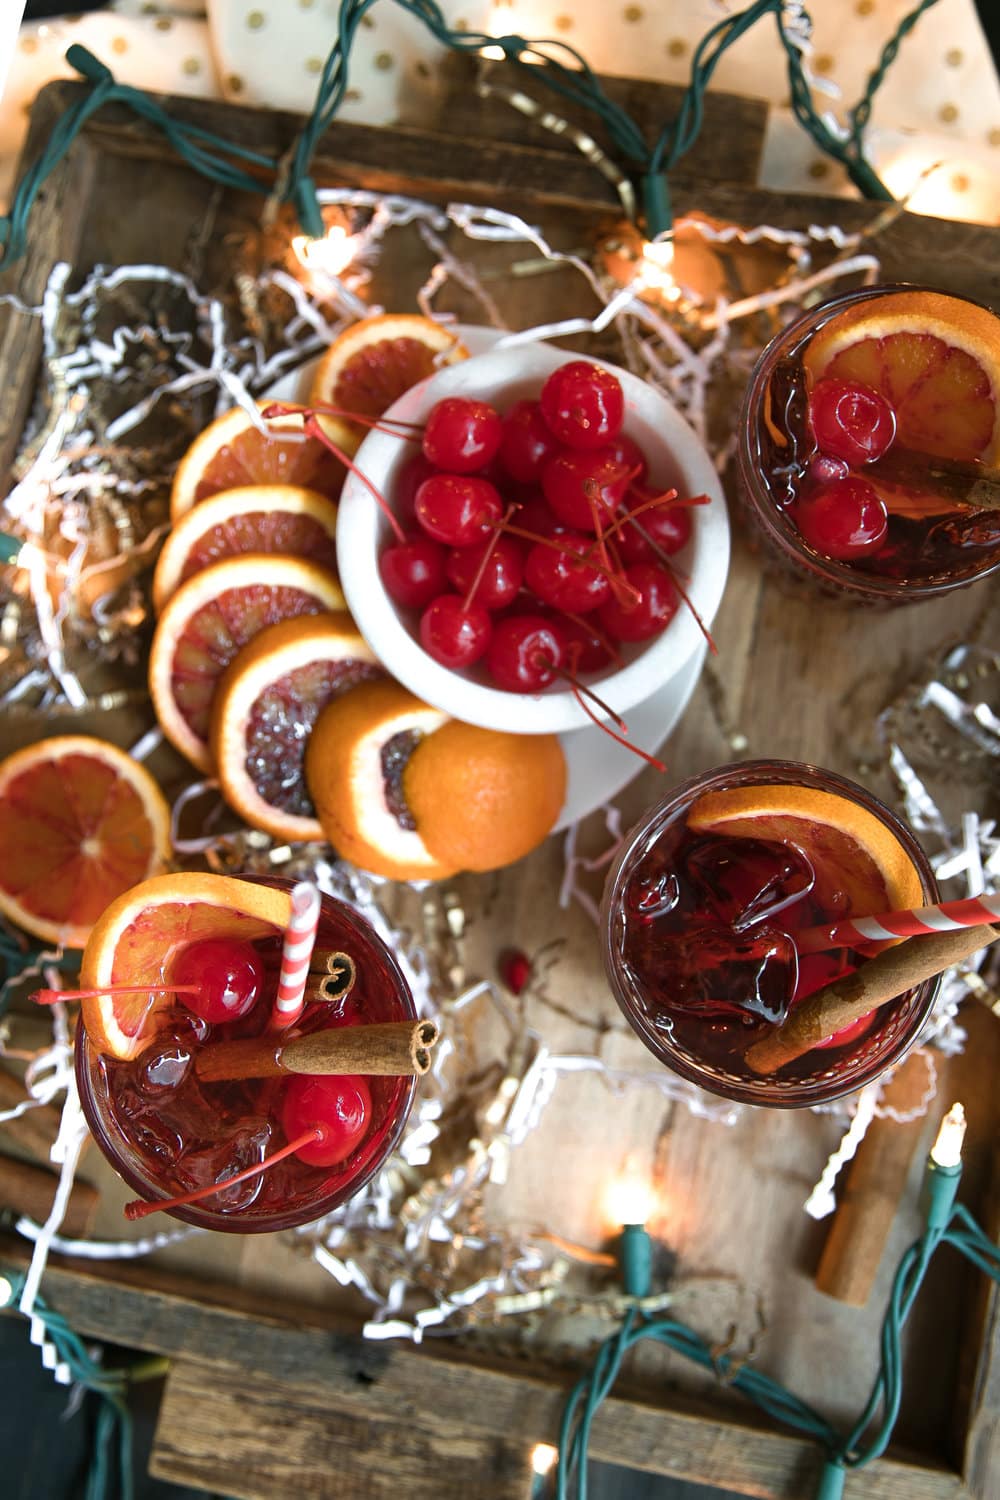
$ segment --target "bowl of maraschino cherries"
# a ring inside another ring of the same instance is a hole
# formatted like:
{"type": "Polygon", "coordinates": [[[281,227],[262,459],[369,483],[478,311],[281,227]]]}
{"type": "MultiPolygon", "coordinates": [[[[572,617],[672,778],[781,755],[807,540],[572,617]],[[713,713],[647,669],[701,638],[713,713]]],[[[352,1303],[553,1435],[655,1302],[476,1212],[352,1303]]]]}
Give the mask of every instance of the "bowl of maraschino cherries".
{"type": "Polygon", "coordinates": [[[470,724],[523,733],[558,733],[619,717],[663,687],[704,643],[722,595],[729,561],[729,526],[718,474],[697,436],[663,393],[626,371],[536,342],[490,351],[443,370],[404,394],[361,445],[342,493],[337,526],[338,567],[349,608],[363,636],[397,679],[424,701],[470,724]]]}

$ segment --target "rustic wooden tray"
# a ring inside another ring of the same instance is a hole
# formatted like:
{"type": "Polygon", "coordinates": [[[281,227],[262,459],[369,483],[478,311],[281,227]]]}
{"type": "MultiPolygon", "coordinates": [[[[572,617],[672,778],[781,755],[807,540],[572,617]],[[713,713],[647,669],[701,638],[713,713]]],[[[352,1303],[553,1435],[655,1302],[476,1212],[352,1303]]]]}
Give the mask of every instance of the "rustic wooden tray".
{"type": "MultiPolygon", "coordinates": [[[[378,1497],[525,1496],[531,1444],[553,1441],[573,1361],[501,1354],[489,1339],[376,1345],[359,1338],[362,1306],[276,1238],[209,1236],[137,1265],[51,1261],[43,1293],[80,1333],[171,1356],[153,1466],[157,1474],[234,1495],[378,1497]]],[[[764,1367],[846,1426],[858,1412],[875,1364],[878,1320],[891,1266],[917,1228],[918,1165],[933,1123],[925,1120],[914,1172],[894,1223],[873,1301],[860,1313],[819,1295],[812,1280],[825,1229],[804,1217],[801,1204],[840,1130],[828,1117],[751,1110],[732,1131],[639,1089],[615,1101],[611,1132],[602,1085],[586,1080],[561,1088],[490,1211],[593,1242],[597,1185],[633,1151],[650,1169],[669,1205],[656,1229],[688,1272],[738,1276],[759,1293],[768,1324],[756,1355],[764,1367]]],[[[878,764],[874,715],[951,642],[998,639],[997,591],[983,584],[941,601],[878,616],[819,605],[768,577],[738,532],[731,580],[714,632],[720,647],[667,751],[673,780],[735,756],[770,755],[814,761],[849,775],[878,764]]],[[[30,256],[0,278],[0,288],[35,303],[54,263],[197,262],[198,283],[213,291],[228,283],[234,239],[255,231],[261,203],[213,191],[133,119],[111,109],[92,122],[46,185],[34,212],[30,256]]],[[[476,102],[462,68],[449,69],[430,125],[390,131],[338,124],[323,139],[316,180],[495,205],[521,214],[563,247],[587,243],[618,215],[614,190],[565,143],[532,127],[498,101],[476,102]]],[[[907,1393],[894,1451],[854,1483],[871,1500],[927,1500],[996,1493],[1000,1434],[995,1292],[955,1260],[935,1268],[907,1336],[907,1393]]],[[[885,222],[874,205],[766,193],[753,185],[766,116],[764,105],[721,97],[711,100],[703,138],[673,185],[676,208],[743,224],[871,226],[886,278],[921,280],[1000,302],[1000,231],[900,215],[885,222]]],[[[815,1447],[777,1430],[730,1393],[672,1361],[609,1399],[593,1427],[593,1456],[778,1500],[810,1495],[820,1458],[815,1447]]],[[[562,857],[553,839],[511,876],[454,883],[471,921],[466,958],[470,972],[491,973],[498,950],[513,938],[531,952],[558,926],[567,947],[549,988],[555,1007],[531,1018],[555,1051],[594,1051],[618,1066],[641,1066],[641,1047],[620,1025],[602,979],[593,928],[578,908],[553,915],[562,857]]],[[[969,1008],[970,1046],[941,1070],[940,1099],[962,1098],[972,1119],[964,1191],[975,1212],[985,1213],[1000,1106],[992,1081],[1000,1064],[1000,1029],[987,1011],[969,1008]]],[[[0,471],[10,467],[34,395],[40,356],[37,323],[12,314],[0,326],[0,471]]],[[[284,149],[295,132],[291,118],[217,105],[168,100],[177,114],[269,151],[284,149]]],[[[490,282],[510,322],[523,326],[572,311],[558,276],[490,282]]],[[[426,249],[418,245],[377,267],[371,297],[397,310],[408,307],[427,270],[426,249]]],[[[653,122],[676,106],[677,90],[618,82],[637,116],[653,122]]],[[[59,84],[39,96],[27,152],[36,151],[73,89],[59,84]]],[[[626,823],[663,790],[648,771],[619,799],[626,823]]],[[[122,1192],[110,1172],[96,1171],[107,1208],[99,1230],[118,1233],[122,1192]]],[[[989,813],[987,786],[957,778],[962,804],[989,813]]],[[[715,1309],[696,1297],[680,1314],[711,1332],[715,1309]]],[[[8,1237],[0,1245],[3,1263],[24,1264],[24,1242],[8,1237]]],[[[461,317],[471,315],[454,286],[441,305],[461,317]]],[[[885,771],[867,769],[860,778],[889,795],[885,771]]]]}

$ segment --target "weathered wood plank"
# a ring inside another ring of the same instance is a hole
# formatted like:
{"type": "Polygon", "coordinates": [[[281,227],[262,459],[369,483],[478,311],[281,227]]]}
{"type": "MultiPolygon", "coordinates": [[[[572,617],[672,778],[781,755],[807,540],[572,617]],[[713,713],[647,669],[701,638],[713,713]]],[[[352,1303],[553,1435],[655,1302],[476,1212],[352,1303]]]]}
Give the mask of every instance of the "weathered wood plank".
{"type": "MultiPolygon", "coordinates": [[[[463,53],[445,56],[430,87],[428,105],[404,116],[409,123],[464,139],[493,140],[529,146],[545,146],[571,157],[580,150],[568,136],[559,136],[511,106],[502,95],[517,90],[557,116],[591,136],[614,158],[614,146],[598,115],[545,89],[533,75],[498,61],[474,59],[463,53]],[[475,92],[478,81],[499,92],[483,97],[475,92]]],[[[701,131],[683,160],[683,174],[692,179],[752,184],[757,181],[769,110],[767,101],[713,90],[705,96],[701,131]]],[[[603,92],[631,118],[648,144],[656,140],[664,126],[676,118],[686,91],[678,85],[619,77],[601,77],[603,92]]]]}
{"type": "MultiPolygon", "coordinates": [[[[994,1500],[1000,1474],[1000,1287],[979,1273],[972,1289],[964,1322],[963,1355],[955,1413],[957,1446],[962,1454],[962,1469],[971,1494],[978,1500],[994,1500]]],[[[1000,1174],[994,1157],[991,1189],[988,1201],[979,1221],[995,1243],[1000,1243],[1000,1174]]]]}
{"type": "Polygon", "coordinates": [[[320,1390],[311,1395],[271,1381],[265,1372],[203,1363],[186,1357],[170,1362],[149,1466],[152,1475],[247,1500],[296,1495],[324,1500],[441,1500],[442,1495],[469,1493],[474,1482],[476,1500],[527,1500],[530,1482],[530,1450],[518,1434],[484,1436],[443,1417],[435,1420],[377,1418],[362,1404],[337,1400],[334,1407],[320,1390]]]}
{"type": "MultiPolygon", "coordinates": [[[[325,1392],[328,1412],[348,1406],[377,1420],[406,1420],[416,1426],[458,1422],[471,1433],[506,1438],[515,1433],[526,1443],[554,1442],[565,1396],[574,1375],[547,1379],[524,1364],[487,1366],[451,1349],[376,1345],[331,1326],[320,1310],[284,1303],[269,1316],[227,1289],[205,1285],[183,1291],[184,1282],[145,1266],[88,1266],[83,1270],[53,1264],[45,1275],[44,1296],[80,1333],[215,1367],[232,1366],[299,1399],[325,1392]]],[[[803,1500],[819,1468],[816,1446],[793,1436],[751,1424],[747,1404],[721,1393],[711,1409],[669,1392],[669,1405],[614,1396],[607,1401],[594,1422],[591,1455],[647,1471],[723,1486],[765,1500],[803,1500]]],[[[958,1500],[965,1490],[956,1472],[921,1461],[893,1457],[865,1471],[867,1500],[958,1500]]],[[[24,1262],[23,1248],[10,1240],[0,1245],[0,1265],[24,1262]]]]}
{"type": "MultiPolygon", "coordinates": [[[[30,219],[31,253],[5,271],[0,261],[0,293],[12,296],[28,309],[39,303],[53,267],[59,260],[74,264],[90,203],[98,154],[90,141],[80,140],[54,171],[37,195],[30,219]]],[[[31,409],[42,342],[39,319],[10,306],[0,306],[0,425],[0,480],[7,476],[31,409]]],[[[33,117],[24,159],[29,161],[38,150],[48,130],[48,118],[44,111],[33,117]]]]}

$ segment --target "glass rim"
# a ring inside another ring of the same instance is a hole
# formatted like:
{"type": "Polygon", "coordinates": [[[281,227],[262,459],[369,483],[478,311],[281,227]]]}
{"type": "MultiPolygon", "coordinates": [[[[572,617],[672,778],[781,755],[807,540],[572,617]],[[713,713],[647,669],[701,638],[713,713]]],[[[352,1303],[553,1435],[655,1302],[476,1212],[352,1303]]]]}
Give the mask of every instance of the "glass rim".
{"type": "Polygon", "coordinates": [[[891,282],[847,290],[801,313],[772,339],[760,353],[745,388],[738,419],[736,455],[742,498],[769,542],[791,562],[814,579],[871,602],[916,602],[934,598],[989,577],[1000,570],[1000,552],[992,562],[971,562],[964,573],[905,581],[859,570],[842,561],[822,556],[807,546],[797,529],[789,522],[760,478],[751,443],[751,413],[757,410],[775,354],[800,340],[809,329],[817,328],[845,304],[903,292],[931,292],[980,307],[998,317],[994,309],[983,302],[949,290],[920,283],[891,282]]]}
{"type": "Polygon", "coordinates": [[[642,847],[657,824],[692,805],[697,795],[728,785],[746,783],[770,775],[771,783],[814,786],[845,796],[873,811],[897,838],[918,872],[928,905],[940,899],[928,856],[904,821],[875,794],[849,778],[810,763],[773,758],[760,758],[717,766],[689,777],[647,810],[627,833],[607,875],[600,908],[600,936],[605,973],[611,992],[633,1033],[660,1063],[712,1095],[759,1107],[789,1109],[828,1103],[857,1091],[900,1061],[916,1043],[933,1007],[941,982],[939,975],[912,988],[905,1025],[879,1056],[850,1074],[846,1080],[791,1081],[774,1092],[772,1080],[727,1076],[724,1083],[675,1048],[638,1014],[617,975],[617,956],[612,945],[612,912],[623,887],[630,858],[642,847]]]}
{"type": "MultiPolygon", "coordinates": [[[[197,1203],[177,1206],[163,1211],[187,1224],[224,1233],[242,1234],[271,1233],[302,1227],[320,1219],[356,1196],[385,1164],[401,1138],[413,1106],[418,1080],[411,1076],[394,1111],[397,1117],[370,1161],[356,1176],[324,1197],[299,1209],[258,1215],[256,1222],[240,1221],[240,1213],[224,1213],[197,1203]]],[[[74,1049],[74,1069],[80,1105],[93,1138],[112,1168],[133,1191],[151,1204],[164,1195],[161,1186],[136,1166],[134,1155],[126,1155],[127,1139],[112,1133],[91,1081],[92,1060],[100,1055],[81,1023],[77,1028],[74,1049]]],[[[404,1019],[419,1019],[410,987],[394,954],[363,915],[341,899],[321,891],[323,901],[333,902],[351,926],[363,926],[362,937],[379,945],[380,956],[393,973],[404,1019]]]]}

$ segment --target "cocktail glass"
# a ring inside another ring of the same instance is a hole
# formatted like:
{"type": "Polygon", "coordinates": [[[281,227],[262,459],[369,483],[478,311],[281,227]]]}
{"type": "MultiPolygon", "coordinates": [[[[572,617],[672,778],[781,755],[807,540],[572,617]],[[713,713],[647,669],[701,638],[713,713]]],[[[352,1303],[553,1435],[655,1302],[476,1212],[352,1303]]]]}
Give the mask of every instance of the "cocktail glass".
{"type": "Polygon", "coordinates": [[[790,325],[765,348],[749,380],[738,424],[738,466],[743,504],[772,554],[789,571],[848,603],[896,604],[931,598],[1000,570],[1000,472],[997,468],[997,394],[991,373],[1000,366],[1000,317],[967,299],[912,286],[878,286],[846,293],[812,309],[790,325]],[[830,458],[818,443],[809,409],[817,370],[869,389],[882,385],[899,410],[895,435],[884,454],[869,461],[830,458]],[[800,527],[803,506],[813,504],[822,491],[855,479],[873,488],[888,512],[885,536],[876,546],[839,557],[810,544],[800,527]],[[912,368],[923,360],[939,385],[939,399],[891,394],[902,378],[885,367],[887,340],[875,338],[859,353],[861,340],[826,367],[822,350],[832,348],[831,325],[844,317],[869,320],[873,333],[912,317],[916,327],[954,332],[954,347],[929,332],[907,334],[908,343],[894,346],[917,390],[912,368]]]}
{"type": "MultiPolygon", "coordinates": [[[[91,1131],[108,1160],[129,1186],[146,1199],[168,1198],[234,1174],[287,1144],[280,1121],[282,1095],[289,1085],[288,1077],[207,1083],[196,1076],[190,1059],[206,1044],[260,1034],[270,1022],[280,963],[281,935],[257,944],[266,962],[267,982],[252,1012],[241,1021],[212,1025],[177,1007],[167,1027],[134,1061],[121,1061],[98,1053],[80,1025],[76,1048],[76,1075],[82,1107],[91,1131]]],[[[367,1079],[371,1100],[370,1125],[348,1158],[330,1168],[310,1165],[294,1154],[250,1179],[199,1202],[169,1209],[178,1219],[210,1229],[243,1233],[285,1230],[320,1218],[356,1194],[378,1171],[399,1140],[412,1104],[416,1085],[414,1077],[373,1076],[367,1079]]],[[[343,1002],[308,1005],[297,1031],[416,1019],[411,991],[394,957],[369,924],[349,906],[323,894],[316,949],[344,951],[354,959],[357,979],[343,1002]]]]}
{"type": "Polygon", "coordinates": [[[880,1007],[867,1020],[769,1075],[756,1075],[744,1059],[749,1046],[775,1030],[773,1016],[793,991],[795,1001],[858,965],[860,955],[842,950],[800,958],[793,952],[795,931],[837,917],[872,914],[886,898],[885,888],[871,890],[872,906],[863,914],[840,878],[843,849],[829,843],[828,829],[805,822],[795,828],[797,841],[762,836],[761,840],[692,830],[689,822],[700,802],[713,792],[786,786],[828,793],[873,815],[919,880],[923,904],[934,904],[938,893],[927,858],[904,823],[865,789],[828,771],[795,762],[763,760],[726,767],[689,780],[651,809],[628,835],[606,882],[601,918],[605,966],[613,994],[632,1028],[653,1054],[674,1071],[711,1092],[752,1104],[780,1107],[808,1106],[828,1101],[859,1088],[899,1060],[915,1042],[933,1004],[939,980],[929,980],[880,1007]],[[810,868],[817,877],[811,890],[805,890],[810,868]]]}

